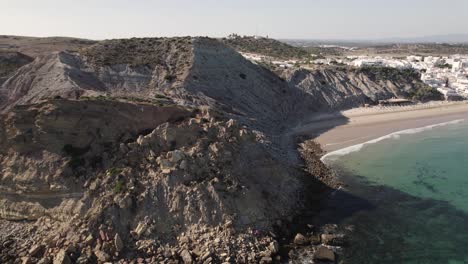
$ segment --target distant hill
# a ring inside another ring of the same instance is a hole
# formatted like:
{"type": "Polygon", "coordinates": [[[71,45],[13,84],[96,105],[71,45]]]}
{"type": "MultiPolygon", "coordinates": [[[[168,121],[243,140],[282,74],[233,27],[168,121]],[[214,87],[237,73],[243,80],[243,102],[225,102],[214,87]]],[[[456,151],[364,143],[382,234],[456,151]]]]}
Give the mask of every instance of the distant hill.
{"type": "Polygon", "coordinates": [[[401,44],[376,44],[366,47],[364,47],[354,50],[351,52],[346,53],[346,55],[357,55],[364,54],[374,56],[372,55],[387,56],[402,56],[413,55],[436,56],[458,54],[468,54],[468,44],[450,44],[422,43],[416,44],[406,43],[408,44],[403,43],[401,44]]]}
{"type": "Polygon", "coordinates": [[[290,59],[294,58],[299,59],[309,57],[310,53],[301,48],[292,46],[283,42],[274,39],[268,38],[248,36],[243,36],[231,35],[230,37],[222,39],[224,43],[239,52],[246,52],[260,54],[267,56],[283,59],[290,59]]]}
{"type": "Polygon", "coordinates": [[[460,44],[468,44],[468,34],[448,34],[444,35],[435,35],[418,37],[406,38],[388,38],[375,40],[375,42],[398,43],[437,43],[460,44]]]}
{"type": "Polygon", "coordinates": [[[83,47],[91,45],[97,42],[92,40],[74,38],[66,37],[34,37],[16,36],[0,35],[0,51],[9,52],[20,52],[31,57],[35,57],[57,51],[76,50],[83,47]]]}
{"type": "Polygon", "coordinates": [[[300,46],[305,50],[315,54],[326,56],[354,56],[358,55],[379,56],[396,56],[419,55],[436,55],[468,54],[468,43],[436,43],[426,42],[412,43],[408,42],[406,43],[402,41],[398,42],[394,40],[394,43],[388,42],[367,42],[357,43],[336,41],[336,42],[327,41],[303,40],[283,40],[294,46],[300,46]]]}
{"type": "Polygon", "coordinates": [[[448,34],[444,35],[436,35],[416,37],[405,38],[397,37],[391,37],[375,39],[305,39],[286,39],[280,40],[283,42],[296,47],[307,47],[330,46],[330,45],[344,47],[366,47],[376,45],[405,44],[464,44],[468,44],[468,34],[448,34]]]}

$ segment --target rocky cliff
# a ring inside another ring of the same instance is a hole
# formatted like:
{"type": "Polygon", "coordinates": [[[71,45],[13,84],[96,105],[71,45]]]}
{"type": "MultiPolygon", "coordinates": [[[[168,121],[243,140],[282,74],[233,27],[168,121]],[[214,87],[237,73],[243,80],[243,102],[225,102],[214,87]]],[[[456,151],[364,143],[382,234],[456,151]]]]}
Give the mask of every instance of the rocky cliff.
{"type": "MultiPolygon", "coordinates": [[[[348,67],[321,67],[314,70],[298,69],[286,71],[283,75],[290,84],[300,89],[314,98],[315,104],[320,110],[325,111],[343,109],[360,106],[364,104],[376,104],[380,100],[388,99],[393,97],[398,98],[410,98],[419,91],[430,88],[421,81],[418,73],[411,70],[402,70],[387,68],[361,68],[363,69],[348,67]]],[[[430,98],[431,99],[440,100],[440,97],[430,98]]]]}
{"type": "Polygon", "coordinates": [[[415,76],[397,72],[389,75],[356,69],[344,68],[322,68],[311,70],[298,69],[283,74],[282,78],[262,67],[249,62],[232,49],[215,39],[186,37],[179,38],[111,40],[98,43],[74,53],[60,52],[38,57],[31,63],[21,68],[0,87],[0,108],[7,109],[14,105],[33,103],[46,98],[53,98],[57,96],[76,99],[85,96],[131,97],[144,99],[168,96],[179,104],[193,106],[203,105],[218,109],[246,122],[250,120],[267,126],[273,122],[289,122],[320,111],[327,111],[356,106],[365,103],[393,97],[407,96],[424,84],[415,76]]]}
{"type": "Polygon", "coordinates": [[[153,39],[110,41],[100,43],[85,49],[80,53],[59,52],[37,58],[34,62],[22,68],[6,81],[0,90],[0,95],[3,99],[0,107],[7,109],[14,105],[33,103],[43,99],[57,97],[78,99],[82,96],[123,96],[139,98],[154,98],[164,94],[181,104],[196,106],[205,105],[217,108],[229,113],[249,119],[280,120],[285,112],[295,107],[290,103],[297,94],[291,92],[289,86],[275,75],[249,62],[233,50],[214,40],[203,38],[178,38],[176,39],[153,39]]]}
{"type": "MultiPolygon", "coordinates": [[[[103,41],[75,52],[59,51],[40,56],[12,72],[0,88],[0,220],[0,259],[2,263],[18,263],[23,256],[25,262],[58,263],[101,263],[131,260],[172,263],[217,263],[228,262],[251,263],[279,261],[279,243],[287,240],[294,218],[310,201],[304,198],[318,195],[328,187],[320,180],[332,182],[330,174],[318,159],[318,155],[307,154],[306,162],[313,167],[306,170],[284,158],[291,148],[277,143],[289,125],[305,119],[319,111],[330,111],[363,103],[406,94],[418,85],[414,78],[338,69],[300,70],[285,72],[283,78],[247,60],[218,40],[186,37],[176,38],[113,40],[103,41]],[[285,236],[279,241],[278,230],[285,236]]],[[[317,242],[313,231],[308,231],[310,238],[300,235],[297,243],[303,245],[317,242]]],[[[322,248],[329,258],[334,255],[333,251],[322,248]]]]}
{"type": "Polygon", "coordinates": [[[172,262],[182,259],[186,262],[211,260],[216,261],[257,262],[263,257],[270,257],[278,252],[278,243],[269,233],[253,234],[252,230],[271,230],[278,220],[283,219],[299,207],[300,171],[274,158],[257,139],[258,135],[233,120],[229,120],[205,110],[191,111],[172,105],[159,106],[122,101],[76,100],[54,99],[30,105],[15,106],[1,119],[0,140],[1,149],[0,158],[0,218],[5,220],[26,221],[18,229],[14,241],[6,232],[0,237],[4,246],[0,248],[2,263],[14,263],[19,255],[28,255],[31,261],[65,258],[67,262],[92,263],[139,257],[149,257],[149,262],[160,260],[172,262]],[[30,231],[23,238],[20,234],[28,227],[30,231]],[[30,252],[31,246],[38,247],[38,251],[30,252]]]}

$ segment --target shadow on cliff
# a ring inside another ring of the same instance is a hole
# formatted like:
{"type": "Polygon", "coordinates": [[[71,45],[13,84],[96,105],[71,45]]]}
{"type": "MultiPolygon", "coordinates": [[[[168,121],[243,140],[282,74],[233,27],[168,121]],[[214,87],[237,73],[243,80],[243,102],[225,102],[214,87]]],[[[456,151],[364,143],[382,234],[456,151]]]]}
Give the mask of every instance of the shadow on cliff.
{"type": "MultiPolygon", "coordinates": [[[[317,233],[329,224],[340,224],[350,217],[363,211],[370,211],[375,209],[375,205],[368,200],[353,194],[340,187],[339,181],[334,173],[330,168],[320,161],[323,152],[317,144],[312,148],[310,156],[306,157],[299,149],[305,150],[300,145],[311,140],[332,129],[349,123],[349,119],[339,112],[328,109],[323,109],[316,106],[304,107],[304,104],[315,102],[312,94],[307,93],[296,87],[291,87],[301,101],[289,115],[290,127],[284,127],[277,142],[281,145],[281,150],[285,152],[290,164],[299,165],[302,169],[300,173],[303,186],[300,200],[303,202],[295,216],[284,222],[277,232],[286,239],[281,245],[286,246],[293,241],[295,234],[299,233],[306,234],[312,232],[317,233]],[[301,108],[305,110],[300,114],[301,108]]],[[[271,135],[271,131],[259,129],[266,134],[271,135]]],[[[288,258],[287,253],[282,256],[288,258]]]]}

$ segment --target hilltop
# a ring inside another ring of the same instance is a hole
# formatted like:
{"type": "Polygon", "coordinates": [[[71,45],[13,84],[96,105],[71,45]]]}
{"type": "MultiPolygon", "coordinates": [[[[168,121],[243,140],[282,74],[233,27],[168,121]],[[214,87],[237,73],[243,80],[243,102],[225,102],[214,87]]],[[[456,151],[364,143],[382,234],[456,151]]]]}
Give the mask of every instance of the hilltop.
{"type": "Polygon", "coordinates": [[[261,37],[231,35],[227,38],[222,39],[223,43],[224,43],[239,52],[252,53],[259,54],[275,58],[284,59],[306,59],[310,57],[310,53],[301,48],[292,46],[274,39],[261,37]]]}
{"type": "Polygon", "coordinates": [[[91,40],[74,38],[66,37],[34,37],[16,36],[0,35],[0,51],[16,52],[20,52],[26,55],[34,58],[35,57],[57,51],[66,51],[64,50],[74,51],[86,46],[96,43],[96,41],[91,40]]]}

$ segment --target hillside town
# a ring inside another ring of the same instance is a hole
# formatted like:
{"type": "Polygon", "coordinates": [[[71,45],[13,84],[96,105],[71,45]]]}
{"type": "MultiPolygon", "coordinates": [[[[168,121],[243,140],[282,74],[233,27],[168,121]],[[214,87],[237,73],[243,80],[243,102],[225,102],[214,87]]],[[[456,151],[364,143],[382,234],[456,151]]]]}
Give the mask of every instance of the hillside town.
{"type": "MultiPolygon", "coordinates": [[[[303,67],[307,68],[311,65],[347,65],[358,68],[365,67],[387,67],[401,69],[414,69],[421,73],[421,80],[428,85],[436,89],[444,95],[447,100],[461,100],[468,99],[468,55],[432,56],[420,56],[412,55],[404,57],[380,56],[356,56],[328,57],[324,58],[315,54],[310,53],[309,55],[301,58],[295,58],[283,59],[254,52],[239,52],[243,57],[255,63],[260,63],[265,62],[276,66],[282,68],[303,67]]],[[[255,35],[254,39],[259,39],[255,35]]],[[[234,37],[230,36],[231,40],[234,37]]]]}
{"type": "Polygon", "coordinates": [[[250,61],[255,63],[262,62],[267,62],[278,66],[282,68],[290,68],[296,65],[300,61],[293,59],[287,60],[283,60],[260,54],[243,52],[239,52],[242,56],[250,61]]]}
{"type": "Polygon", "coordinates": [[[407,69],[412,68],[420,72],[422,81],[440,92],[449,100],[459,100],[468,98],[468,56],[464,55],[438,56],[416,56],[412,55],[405,58],[358,56],[349,56],[342,59],[332,59],[330,58],[310,61],[315,64],[343,64],[358,67],[387,67],[403,69],[407,69]]]}

